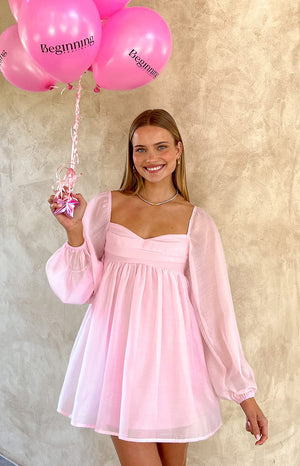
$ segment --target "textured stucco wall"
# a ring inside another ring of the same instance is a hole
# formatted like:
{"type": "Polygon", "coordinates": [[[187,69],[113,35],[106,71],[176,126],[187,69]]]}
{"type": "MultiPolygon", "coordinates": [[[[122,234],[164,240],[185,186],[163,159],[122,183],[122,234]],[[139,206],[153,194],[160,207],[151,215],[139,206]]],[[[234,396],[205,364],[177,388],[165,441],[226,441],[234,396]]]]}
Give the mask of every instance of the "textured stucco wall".
{"type": "MultiPolygon", "coordinates": [[[[224,427],[209,440],[192,444],[189,448],[189,465],[234,466],[299,464],[299,359],[299,327],[297,275],[299,256],[299,238],[296,226],[299,213],[299,99],[300,85],[299,0],[172,0],[145,0],[131,2],[153,8],[163,16],[170,25],[174,42],[173,54],[167,67],[158,79],[146,87],[128,92],[103,92],[94,95],[92,75],[84,77],[81,111],[83,118],[79,134],[80,171],[84,173],[76,189],[89,199],[99,191],[118,188],[123,168],[127,131],[132,119],[143,109],[162,106],[174,115],[182,132],[188,158],[189,185],[192,202],[204,208],[213,216],[221,232],[227,260],[238,323],[245,353],[255,372],[258,385],[257,400],[270,421],[270,440],[262,447],[254,447],[253,439],[244,429],[244,414],[237,404],[222,401],[224,427]]],[[[66,238],[50,214],[47,201],[57,166],[68,160],[71,148],[70,129],[73,122],[75,91],[61,94],[59,90],[38,94],[23,92],[1,78],[1,127],[0,132],[1,182],[1,290],[0,451],[23,466],[118,465],[111,439],[88,430],[71,427],[68,419],[56,413],[56,405],[71,348],[85,309],[61,304],[48,287],[44,271],[45,261],[66,238]]],[[[13,23],[7,0],[1,0],[0,23],[1,31],[13,23]]]]}

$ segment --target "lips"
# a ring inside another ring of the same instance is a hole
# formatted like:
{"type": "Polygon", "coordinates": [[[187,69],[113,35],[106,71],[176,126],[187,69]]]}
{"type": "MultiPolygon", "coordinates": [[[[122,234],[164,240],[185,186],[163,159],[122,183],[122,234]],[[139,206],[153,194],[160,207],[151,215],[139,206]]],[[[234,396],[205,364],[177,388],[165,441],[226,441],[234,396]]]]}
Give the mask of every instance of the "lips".
{"type": "Polygon", "coordinates": [[[155,173],[161,170],[165,165],[163,164],[159,165],[155,165],[144,167],[149,173],[155,173]]]}

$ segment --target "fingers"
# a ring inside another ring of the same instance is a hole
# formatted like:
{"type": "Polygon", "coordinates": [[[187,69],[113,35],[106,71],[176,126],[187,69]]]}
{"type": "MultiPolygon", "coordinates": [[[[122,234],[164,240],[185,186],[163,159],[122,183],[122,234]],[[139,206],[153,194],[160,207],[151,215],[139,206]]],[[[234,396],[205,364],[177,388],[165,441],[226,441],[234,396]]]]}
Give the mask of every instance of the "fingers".
{"type": "Polygon", "coordinates": [[[258,421],[261,435],[261,439],[256,442],[256,445],[262,445],[268,438],[268,422],[267,418],[263,417],[264,418],[258,421]]]}
{"type": "Polygon", "coordinates": [[[256,439],[259,440],[260,438],[260,432],[256,419],[256,417],[251,417],[248,419],[247,417],[246,426],[246,430],[256,437],[256,439]]]}
{"type": "Polygon", "coordinates": [[[54,201],[54,195],[51,195],[49,199],[48,200],[49,206],[50,204],[50,208],[52,212],[53,214],[58,207],[59,207],[57,203],[55,202],[54,201]]]}
{"type": "Polygon", "coordinates": [[[246,430],[251,433],[252,433],[251,430],[251,424],[248,418],[246,420],[246,430]]]}
{"type": "Polygon", "coordinates": [[[250,418],[251,419],[246,418],[246,430],[251,433],[255,437],[257,441],[256,441],[255,445],[262,445],[268,438],[268,420],[263,416],[262,418],[257,420],[256,417],[250,418]]]}
{"type": "Polygon", "coordinates": [[[261,436],[260,429],[258,425],[257,420],[256,418],[253,418],[250,422],[252,426],[252,432],[256,440],[260,440],[261,436]]]}
{"type": "Polygon", "coordinates": [[[74,194],[76,195],[72,195],[75,197],[79,200],[80,204],[82,205],[86,204],[86,202],[82,195],[79,193],[74,194]]]}
{"type": "Polygon", "coordinates": [[[54,212],[58,207],[58,204],[56,203],[52,203],[50,206],[50,208],[52,212],[53,214],[54,212]]]}

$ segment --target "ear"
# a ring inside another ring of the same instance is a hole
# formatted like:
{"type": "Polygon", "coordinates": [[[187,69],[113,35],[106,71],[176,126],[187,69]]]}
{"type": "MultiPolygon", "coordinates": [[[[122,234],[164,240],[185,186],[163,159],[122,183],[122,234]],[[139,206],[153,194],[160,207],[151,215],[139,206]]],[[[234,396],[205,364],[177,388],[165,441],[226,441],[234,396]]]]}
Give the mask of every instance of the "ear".
{"type": "Polygon", "coordinates": [[[177,147],[177,159],[179,159],[182,153],[183,147],[183,145],[181,141],[179,141],[176,147],[177,147]]]}

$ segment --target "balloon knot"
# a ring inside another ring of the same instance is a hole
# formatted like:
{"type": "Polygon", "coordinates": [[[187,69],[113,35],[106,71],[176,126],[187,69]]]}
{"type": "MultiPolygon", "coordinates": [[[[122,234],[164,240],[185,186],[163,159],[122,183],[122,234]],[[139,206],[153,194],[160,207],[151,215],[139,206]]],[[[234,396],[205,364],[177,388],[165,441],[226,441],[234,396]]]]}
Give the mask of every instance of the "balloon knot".
{"type": "Polygon", "coordinates": [[[100,88],[97,84],[94,89],[95,94],[96,93],[99,93],[101,89],[100,88]]]}
{"type": "Polygon", "coordinates": [[[73,88],[72,84],[68,83],[68,89],[70,90],[74,89],[73,88]]]}

